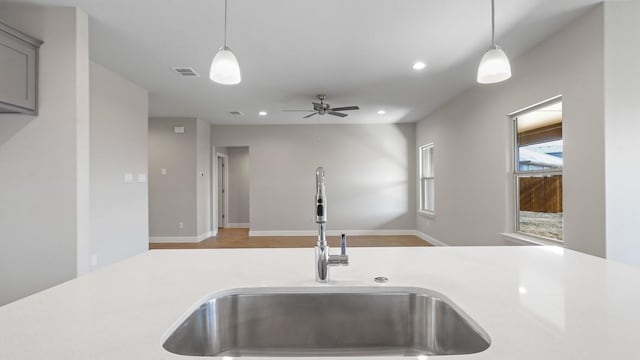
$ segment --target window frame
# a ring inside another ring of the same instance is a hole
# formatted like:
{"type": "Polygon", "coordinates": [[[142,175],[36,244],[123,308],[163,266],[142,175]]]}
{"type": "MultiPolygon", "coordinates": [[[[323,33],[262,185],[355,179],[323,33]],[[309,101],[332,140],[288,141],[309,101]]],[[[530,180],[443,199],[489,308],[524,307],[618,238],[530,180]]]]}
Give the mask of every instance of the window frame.
{"type": "Polygon", "coordinates": [[[435,203],[435,192],[436,194],[435,185],[436,181],[434,157],[435,149],[435,144],[432,142],[418,147],[418,213],[422,215],[430,217],[434,217],[436,208],[435,203]],[[427,209],[425,204],[429,201],[424,201],[423,186],[423,180],[433,180],[433,193],[431,194],[433,199],[433,209],[427,209]],[[430,156],[430,162],[433,168],[433,173],[431,177],[423,176],[423,155],[427,149],[431,149],[430,156]]]}
{"type": "Polygon", "coordinates": [[[512,113],[508,115],[512,123],[512,155],[513,159],[512,166],[514,197],[513,217],[514,221],[513,225],[514,233],[520,235],[550,242],[554,244],[564,244],[564,223],[562,229],[563,239],[561,240],[521,231],[520,226],[520,179],[523,178],[549,176],[554,176],[561,175],[564,183],[563,170],[564,172],[564,162],[561,170],[534,170],[520,171],[519,156],[518,127],[518,116],[543,108],[555,103],[564,101],[561,94],[518,111],[512,113]]]}

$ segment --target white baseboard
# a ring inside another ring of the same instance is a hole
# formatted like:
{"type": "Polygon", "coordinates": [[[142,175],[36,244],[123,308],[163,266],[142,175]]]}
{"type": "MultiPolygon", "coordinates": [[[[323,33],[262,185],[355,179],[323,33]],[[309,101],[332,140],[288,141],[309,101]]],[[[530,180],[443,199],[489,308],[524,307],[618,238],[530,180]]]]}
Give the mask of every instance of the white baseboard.
{"type": "Polygon", "coordinates": [[[198,240],[198,242],[200,242],[210,237],[214,236],[214,233],[211,231],[208,232],[203,234],[202,234],[197,238],[198,240]]]}
{"type": "MultiPolygon", "coordinates": [[[[407,235],[415,235],[415,230],[329,230],[325,233],[329,236],[338,236],[343,233],[349,236],[384,236],[407,235]]],[[[282,230],[278,231],[249,231],[249,236],[261,237],[262,236],[314,236],[318,234],[317,230],[282,230]]]]}
{"type": "Polygon", "coordinates": [[[428,235],[417,230],[414,230],[414,235],[431,244],[435,246],[447,246],[449,245],[436,239],[428,235]]]}
{"type": "Polygon", "coordinates": [[[197,243],[202,241],[208,238],[216,235],[217,231],[215,233],[209,230],[209,232],[202,234],[198,236],[153,236],[149,237],[149,242],[152,243],[197,243]]]}
{"type": "Polygon", "coordinates": [[[249,228],[250,223],[229,223],[224,227],[229,228],[249,228]]]}
{"type": "Polygon", "coordinates": [[[196,236],[149,236],[149,243],[197,243],[201,241],[196,236]]]}

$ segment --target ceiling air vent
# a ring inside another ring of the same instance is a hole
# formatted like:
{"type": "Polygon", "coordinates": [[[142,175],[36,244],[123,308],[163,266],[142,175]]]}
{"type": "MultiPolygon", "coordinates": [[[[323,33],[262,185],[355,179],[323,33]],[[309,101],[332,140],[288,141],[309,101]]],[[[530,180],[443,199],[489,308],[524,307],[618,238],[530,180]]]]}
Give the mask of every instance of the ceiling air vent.
{"type": "Polygon", "coordinates": [[[230,112],[229,113],[229,114],[239,116],[243,115],[243,113],[238,111],[232,111],[230,112]]]}
{"type": "Polygon", "coordinates": [[[200,76],[193,68],[189,67],[174,67],[172,69],[182,76],[189,77],[198,77],[200,76]]]}

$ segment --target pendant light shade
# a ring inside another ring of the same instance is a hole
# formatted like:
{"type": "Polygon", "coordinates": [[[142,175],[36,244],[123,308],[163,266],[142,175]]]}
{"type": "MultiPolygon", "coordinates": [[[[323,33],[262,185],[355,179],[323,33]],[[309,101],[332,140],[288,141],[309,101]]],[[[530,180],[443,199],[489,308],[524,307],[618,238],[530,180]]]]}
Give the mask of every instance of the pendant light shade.
{"type": "Polygon", "coordinates": [[[235,55],[231,49],[227,46],[223,46],[216,54],[212,62],[210,70],[210,79],[214,82],[226,85],[234,85],[241,82],[241,74],[239,64],[235,55]]]}
{"type": "Polygon", "coordinates": [[[511,77],[511,68],[509,60],[505,52],[495,43],[495,7],[494,0],[491,0],[492,45],[482,58],[478,68],[477,78],[477,82],[481,84],[489,84],[498,83],[506,80],[511,77]]]}
{"type": "Polygon", "coordinates": [[[210,73],[210,79],[215,82],[226,85],[234,85],[241,82],[241,73],[238,61],[234,53],[227,45],[227,0],[225,0],[224,25],[224,46],[219,49],[211,64],[210,73]]]}
{"type": "Polygon", "coordinates": [[[496,45],[488,50],[483,56],[478,69],[477,82],[481,84],[491,84],[505,81],[511,77],[511,68],[509,60],[506,54],[500,47],[496,45]]]}

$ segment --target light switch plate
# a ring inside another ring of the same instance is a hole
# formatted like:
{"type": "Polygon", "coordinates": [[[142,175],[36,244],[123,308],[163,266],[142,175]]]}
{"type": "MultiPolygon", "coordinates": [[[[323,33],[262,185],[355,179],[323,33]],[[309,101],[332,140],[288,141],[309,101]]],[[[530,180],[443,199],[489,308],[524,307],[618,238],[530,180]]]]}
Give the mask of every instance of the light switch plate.
{"type": "Polygon", "coordinates": [[[124,176],[124,183],[133,183],[133,180],[134,178],[132,173],[125,173],[124,176]]]}
{"type": "Polygon", "coordinates": [[[161,168],[161,175],[166,175],[167,173],[167,169],[163,168],[162,170],[161,168]]]}
{"type": "Polygon", "coordinates": [[[145,183],[147,180],[146,174],[142,173],[139,173],[137,177],[138,184],[139,183],[145,183]]]}
{"type": "Polygon", "coordinates": [[[175,126],[174,129],[174,133],[179,134],[183,134],[185,131],[185,127],[183,126],[175,126]]]}

